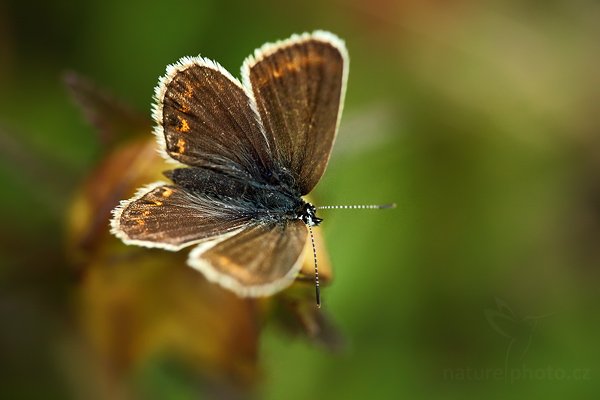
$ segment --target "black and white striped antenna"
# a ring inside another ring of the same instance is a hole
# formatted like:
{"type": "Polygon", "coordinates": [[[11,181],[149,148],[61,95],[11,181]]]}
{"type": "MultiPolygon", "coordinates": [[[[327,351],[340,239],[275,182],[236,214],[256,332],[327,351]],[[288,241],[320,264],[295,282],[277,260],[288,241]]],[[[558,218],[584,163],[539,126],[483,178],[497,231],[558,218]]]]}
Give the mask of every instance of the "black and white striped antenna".
{"type": "Polygon", "coordinates": [[[321,306],[321,301],[319,281],[317,255],[314,237],[311,225],[307,225],[309,232],[310,235],[313,252],[314,263],[315,271],[315,285],[316,303],[318,308],[322,307],[321,306]]]}
{"type": "Polygon", "coordinates": [[[389,204],[371,205],[338,205],[318,206],[315,208],[319,209],[387,209],[396,208],[396,204],[394,203],[387,203],[389,204]]]}

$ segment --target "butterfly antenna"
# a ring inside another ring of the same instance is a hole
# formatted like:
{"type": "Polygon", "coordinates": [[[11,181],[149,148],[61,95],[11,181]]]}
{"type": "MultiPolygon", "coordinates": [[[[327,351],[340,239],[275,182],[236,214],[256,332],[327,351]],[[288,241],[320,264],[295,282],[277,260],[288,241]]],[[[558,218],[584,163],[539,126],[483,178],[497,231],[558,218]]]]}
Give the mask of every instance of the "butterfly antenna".
{"type": "Polygon", "coordinates": [[[389,204],[373,205],[339,205],[319,206],[315,208],[319,209],[387,209],[396,208],[396,204],[394,203],[387,203],[389,204]]]}
{"type": "Polygon", "coordinates": [[[309,232],[310,235],[313,252],[314,263],[315,269],[315,283],[316,303],[318,308],[322,307],[321,306],[321,301],[319,281],[318,268],[316,248],[314,237],[312,229],[310,225],[307,225],[309,232]]]}

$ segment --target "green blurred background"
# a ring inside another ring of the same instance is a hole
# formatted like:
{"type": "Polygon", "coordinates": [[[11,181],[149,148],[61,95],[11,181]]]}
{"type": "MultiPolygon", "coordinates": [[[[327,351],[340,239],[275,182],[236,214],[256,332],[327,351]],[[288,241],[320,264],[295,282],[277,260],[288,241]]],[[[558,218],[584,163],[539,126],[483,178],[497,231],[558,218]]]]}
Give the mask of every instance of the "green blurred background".
{"type": "MultiPolygon", "coordinates": [[[[68,95],[60,76],[67,70],[77,70],[148,116],[154,87],[165,66],[183,56],[200,54],[217,60],[236,76],[243,58],[262,43],[318,28],[332,31],[347,41],[351,62],[344,118],[329,168],[314,194],[319,204],[397,202],[396,210],[376,212],[328,211],[322,228],[336,277],[324,294],[325,308],[347,340],[343,350],[333,354],[300,338],[288,338],[267,322],[260,339],[257,397],[270,399],[455,398],[591,398],[600,392],[598,377],[600,362],[600,87],[600,7],[597,1],[460,1],[374,0],[220,2],[216,1],[127,2],[107,1],[0,2],[0,220],[0,398],[102,398],[92,389],[97,371],[90,367],[75,318],[77,283],[65,257],[65,219],[75,192],[104,155],[100,141],[68,95]]],[[[197,385],[188,370],[149,360],[129,375],[138,398],[197,398],[197,385]]]]}

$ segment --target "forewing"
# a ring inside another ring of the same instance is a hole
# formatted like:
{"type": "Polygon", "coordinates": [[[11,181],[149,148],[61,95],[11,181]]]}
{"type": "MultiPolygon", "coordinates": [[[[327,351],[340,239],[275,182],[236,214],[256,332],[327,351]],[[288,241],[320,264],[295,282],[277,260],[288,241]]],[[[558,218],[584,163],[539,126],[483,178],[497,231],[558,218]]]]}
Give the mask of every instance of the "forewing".
{"type": "Polygon", "coordinates": [[[203,273],[208,279],[221,285],[244,297],[254,297],[270,295],[286,287],[292,283],[301,267],[303,259],[303,251],[307,237],[307,228],[301,220],[292,220],[287,222],[267,224],[259,224],[249,227],[230,237],[200,244],[191,252],[188,261],[189,265],[203,273]]]}
{"type": "Polygon", "coordinates": [[[155,247],[175,251],[187,246],[215,237],[226,235],[248,224],[248,218],[243,216],[240,210],[208,198],[193,194],[178,186],[158,182],[141,189],[133,198],[122,202],[120,206],[115,209],[111,224],[111,232],[128,244],[134,244],[147,247],[155,247]]]}
{"type": "Polygon", "coordinates": [[[301,194],[307,194],[316,184],[325,170],[337,130],[342,109],[348,68],[348,57],[344,43],[334,35],[327,32],[318,31],[311,34],[296,35],[287,40],[263,46],[244,62],[242,69],[242,78],[245,86],[252,89],[256,104],[270,147],[279,163],[290,171],[301,194]]]}
{"type": "Polygon", "coordinates": [[[244,171],[256,177],[264,170],[270,166],[267,143],[256,113],[250,105],[250,99],[242,85],[217,63],[201,57],[187,57],[168,67],[166,75],[160,80],[155,92],[154,118],[157,124],[155,131],[161,149],[167,159],[171,158],[187,165],[214,168],[221,170],[244,171]]]}

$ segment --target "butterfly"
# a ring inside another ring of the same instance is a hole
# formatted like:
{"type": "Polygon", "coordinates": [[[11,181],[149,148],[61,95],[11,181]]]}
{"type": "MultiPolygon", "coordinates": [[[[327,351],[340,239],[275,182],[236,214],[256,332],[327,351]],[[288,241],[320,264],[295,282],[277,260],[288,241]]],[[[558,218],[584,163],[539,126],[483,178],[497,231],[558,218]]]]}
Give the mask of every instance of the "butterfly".
{"type": "MultiPolygon", "coordinates": [[[[344,42],[332,33],[317,31],[293,36],[285,40],[263,45],[243,62],[240,81],[215,61],[202,57],[185,57],[169,66],[155,89],[153,115],[156,125],[154,129],[160,152],[167,161],[178,164],[163,174],[172,182],[156,182],[142,188],[130,199],[122,201],[113,211],[110,231],[127,244],[177,251],[194,245],[186,263],[204,274],[206,278],[243,297],[268,296],[286,288],[296,279],[304,258],[304,248],[313,228],[323,220],[316,215],[316,207],[302,199],[315,187],[326,169],[341,117],[348,73],[349,59],[344,42]]],[[[317,273],[317,303],[320,304],[317,273]]]]}

